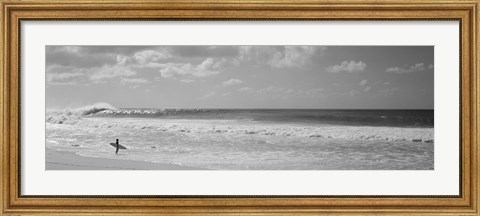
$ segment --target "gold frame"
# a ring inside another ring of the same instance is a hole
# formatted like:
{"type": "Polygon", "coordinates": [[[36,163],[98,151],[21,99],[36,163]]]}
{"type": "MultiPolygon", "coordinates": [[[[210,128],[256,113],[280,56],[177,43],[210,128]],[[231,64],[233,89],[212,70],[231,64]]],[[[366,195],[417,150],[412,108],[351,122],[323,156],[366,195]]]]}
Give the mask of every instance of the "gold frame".
{"type": "Polygon", "coordinates": [[[336,1],[324,0],[213,0],[198,1],[188,0],[48,0],[0,0],[2,38],[0,58],[1,72],[0,128],[2,144],[0,214],[7,215],[113,215],[125,214],[144,215],[189,215],[193,214],[206,215],[311,215],[315,214],[350,215],[384,214],[393,215],[479,215],[479,182],[478,175],[479,169],[478,122],[480,99],[478,68],[479,58],[478,54],[479,0],[458,1],[454,0],[340,0],[336,1]],[[461,121],[461,196],[456,196],[271,196],[102,196],[21,196],[19,189],[19,63],[19,26],[22,19],[85,19],[97,19],[274,19],[367,19],[371,20],[396,19],[453,19],[461,21],[461,121]]]}

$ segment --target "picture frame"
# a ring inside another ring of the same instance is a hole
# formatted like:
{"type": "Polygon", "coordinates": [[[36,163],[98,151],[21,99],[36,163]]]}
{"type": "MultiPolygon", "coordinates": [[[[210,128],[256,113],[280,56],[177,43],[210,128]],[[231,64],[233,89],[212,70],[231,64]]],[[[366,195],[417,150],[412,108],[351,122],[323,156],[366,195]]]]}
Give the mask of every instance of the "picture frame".
{"type": "Polygon", "coordinates": [[[2,93],[0,110],[1,114],[2,148],[1,213],[5,215],[119,215],[123,214],[152,215],[312,215],[320,214],[333,215],[357,215],[378,214],[395,215],[402,214],[425,215],[479,215],[478,180],[478,111],[479,107],[478,44],[478,19],[479,1],[464,1],[434,0],[425,2],[412,0],[404,1],[395,0],[373,1],[341,1],[281,0],[241,1],[227,0],[198,2],[186,0],[172,2],[143,0],[139,1],[124,0],[118,1],[76,1],[38,0],[22,1],[1,0],[1,8],[2,50],[0,64],[3,70],[0,76],[2,93]],[[357,20],[384,21],[400,20],[404,21],[425,20],[458,20],[460,24],[460,65],[461,81],[460,92],[461,98],[460,195],[393,196],[385,195],[337,195],[333,196],[321,195],[315,196],[293,195],[276,196],[266,195],[173,195],[166,196],[156,195],[135,196],[127,195],[96,195],[92,196],[72,195],[51,196],[33,195],[21,195],[21,137],[20,114],[21,89],[19,83],[21,79],[20,56],[21,22],[28,20],[72,21],[81,20],[129,20],[146,21],[154,19],[177,20],[206,20],[210,21],[227,20],[332,20],[353,21],[357,20]]]}

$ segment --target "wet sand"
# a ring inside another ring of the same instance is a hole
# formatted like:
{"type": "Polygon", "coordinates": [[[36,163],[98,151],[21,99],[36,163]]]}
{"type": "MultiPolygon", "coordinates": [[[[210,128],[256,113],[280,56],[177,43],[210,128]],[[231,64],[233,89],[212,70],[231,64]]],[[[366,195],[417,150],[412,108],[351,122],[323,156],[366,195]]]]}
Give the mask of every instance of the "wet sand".
{"type": "Polygon", "coordinates": [[[109,159],[97,158],[85,157],[77,155],[73,153],[60,151],[49,148],[46,148],[46,170],[203,170],[200,168],[192,167],[170,164],[152,163],[146,162],[117,159],[109,159]]]}

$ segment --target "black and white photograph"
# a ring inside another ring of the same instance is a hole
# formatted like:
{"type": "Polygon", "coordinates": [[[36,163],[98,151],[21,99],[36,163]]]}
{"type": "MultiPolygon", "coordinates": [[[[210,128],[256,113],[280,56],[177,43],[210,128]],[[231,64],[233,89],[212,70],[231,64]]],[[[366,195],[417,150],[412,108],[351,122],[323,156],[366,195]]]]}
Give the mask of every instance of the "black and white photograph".
{"type": "Polygon", "coordinates": [[[114,45],[46,45],[45,50],[45,95],[46,99],[45,134],[45,170],[434,170],[434,46],[339,46],[301,45],[160,45],[143,46],[114,45]]]}

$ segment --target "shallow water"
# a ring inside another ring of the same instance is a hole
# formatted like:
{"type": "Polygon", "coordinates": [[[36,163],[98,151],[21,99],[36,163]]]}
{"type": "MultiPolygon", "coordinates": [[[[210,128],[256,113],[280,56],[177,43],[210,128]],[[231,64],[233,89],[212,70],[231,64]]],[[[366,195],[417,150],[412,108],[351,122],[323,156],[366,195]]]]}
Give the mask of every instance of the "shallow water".
{"type": "Polygon", "coordinates": [[[225,170],[430,170],[434,168],[433,159],[434,151],[433,128],[419,128],[333,125],[311,124],[295,124],[287,122],[261,122],[244,119],[170,119],[148,118],[118,118],[103,117],[99,118],[79,118],[71,124],[46,123],[47,146],[58,150],[72,152],[84,156],[103,158],[113,158],[183,165],[202,168],[225,170]],[[128,150],[120,150],[119,155],[115,155],[115,149],[108,144],[118,138],[128,150]]]}

